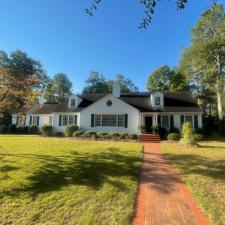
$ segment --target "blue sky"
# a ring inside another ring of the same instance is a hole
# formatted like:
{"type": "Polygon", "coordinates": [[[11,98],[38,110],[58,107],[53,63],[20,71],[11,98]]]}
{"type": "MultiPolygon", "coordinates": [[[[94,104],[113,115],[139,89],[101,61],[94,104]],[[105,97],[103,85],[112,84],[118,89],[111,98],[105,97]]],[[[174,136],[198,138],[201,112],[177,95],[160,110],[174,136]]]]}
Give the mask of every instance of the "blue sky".
{"type": "MultiPolygon", "coordinates": [[[[0,0],[0,6],[1,10],[0,19],[0,49],[4,50],[8,53],[16,49],[20,49],[26,52],[32,57],[41,61],[49,76],[59,72],[63,72],[67,74],[72,82],[74,92],[80,92],[82,88],[90,70],[98,71],[104,74],[108,78],[113,79],[118,74],[122,74],[126,77],[131,79],[141,90],[145,90],[145,85],[148,75],[159,66],[166,64],[170,66],[177,66],[182,49],[190,43],[190,30],[194,25],[200,16],[210,5],[210,0],[190,0],[185,10],[181,11],[176,10],[175,0],[168,1],[164,0],[158,6],[152,23],[147,30],[142,31],[137,28],[144,15],[144,8],[138,4],[139,0],[103,0],[94,17],[90,18],[85,12],[85,8],[90,5],[92,0],[0,0]]],[[[224,0],[217,1],[224,4],[224,0]]]]}

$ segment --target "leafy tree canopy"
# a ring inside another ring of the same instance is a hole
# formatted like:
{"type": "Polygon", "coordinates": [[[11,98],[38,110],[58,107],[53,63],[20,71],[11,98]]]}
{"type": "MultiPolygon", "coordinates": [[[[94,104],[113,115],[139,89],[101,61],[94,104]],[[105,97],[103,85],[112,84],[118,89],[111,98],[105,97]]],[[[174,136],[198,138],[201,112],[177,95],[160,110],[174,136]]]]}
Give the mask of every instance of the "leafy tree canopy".
{"type": "Polygon", "coordinates": [[[214,7],[208,10],[202,15],[200,19],[192,30],[191,34],[192,40],[190,47],[189,47],[184,50],[180,64],[180,68],[184,71],[188,78],[192,78],[195,76],[199,76],[199,82],[204,89],[208,89],[216,94],[218,113],[219,117],[219,121],[222,121],[223,113],[222,105],[224,93],[225,79],[225,13],[223,5],[215,5],[214,7]]]}
{"type": "Polygon", "coordinates": [[[20,108],[25,105],[32,105],[36,103],[37,99],[40,95],[41,91],[45,88],[45,83],[48,79],[48,78],[40,62],[31,58],[25,53],[19,50],[17,50],[8,55],[5,51],[0,51],[0,109],[3,111],[14,111],[20,108]]]}
{"type": "Polygon", "coordinates": [[[110,93],[110,87],[107,81],[103,75],[98,72],[94,71],[90,71],[90,73],[85,85],[84,90],[83,88],[83,93],[110,93]]]}
{"type": "MultiPolygon", "coordinates": [[[[86,79],[86,84],[83,90],[83,93],[112,93],[113,84],[114,80],[107,80],[103,75],[98,72],[91,71],[87,80],[86,79]]],[[[126,93],[133,92],[137,92],[138,90],[138,89],[130,79],[126,79],[123,75],[118,74],[116,77],[116,80],[118,80],[120,84],[121,88],[121,92],[126,93]]]]}
{"type": "Polygon", "coordinates": [[[67,98],[72,92],[71,93],[72,84],[65,73],[59,73],[54,75],[53,79],[51,79],[48,83],[44,93],[44,98],[49,102],[61,102],[67,98]]]}
{"type": "Polygon", "coordinates": [[[163,91],[161,92],[168,91],[183,91],[188,89],[187,81],[183,73],[182,73],[177,69],[170,69],[170,67],[166,65],[160,67],[150,74],[147,83],[147,89],[150,91],[163,91]]]}

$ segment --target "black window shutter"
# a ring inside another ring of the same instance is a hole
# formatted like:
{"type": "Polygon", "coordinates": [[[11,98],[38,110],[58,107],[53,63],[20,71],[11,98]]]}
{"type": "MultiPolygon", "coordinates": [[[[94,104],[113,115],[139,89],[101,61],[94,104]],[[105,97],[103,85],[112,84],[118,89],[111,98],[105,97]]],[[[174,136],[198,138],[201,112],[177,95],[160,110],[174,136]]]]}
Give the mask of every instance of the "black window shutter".
{"type": "Polygon", "coordinates": [[[30,116],[29,126],[30,125],[32,124],[32,116],[30,116]]]}
{"type": "Polygon", "coordinates": [[[174,116],[172,115],[170,115],[170,128],[173,129],[174,127],[174,116]]]}
{"type": "Polygon", "coordinates": [[[94,127],[94,114],[91,114],[91,127],[94,127]]]}
{"type": "Polygon", "coordinates": [[[124,116],[125,120],[124,127],[127,128],[128,126],[128,114],[125,114],[124,116]]]}
{"type": "Polygon", "coordinates": [[[19,121],[19,117],[17,115],[16,121],[16,125],[18,125],[19,121]]]}
{"type": "Polygon", "coordinates": [[[194,115],[194,128],[197,129],[198,129],[198,116],[196,115],[194,115]]]}
{"type": "Polygon", "coordinates": [[[74,124],[77,125],[77,115],[75,115],[74,120],[74,124]]]}
{"type": "Polygon", "coordinates": [[[41,117],[37,116],[37,126],[39,126],[39,118],[41,117]]]}
{"type": "Polygon", "coordinates": [[[59,126],[63,125],[62,124],[62,115],[59,115],[59,126]]]}
{"type": "Polygon", "coordinates": [[[180,120],[181,126],[182,126],[184,122],[184,115],[182,115],[180,116],[180,120]]]}
{"type": "Polygon", "coordinates": [[[157,117],[158,125],[161,125],[161,116],[159,114],[157,117]]]}

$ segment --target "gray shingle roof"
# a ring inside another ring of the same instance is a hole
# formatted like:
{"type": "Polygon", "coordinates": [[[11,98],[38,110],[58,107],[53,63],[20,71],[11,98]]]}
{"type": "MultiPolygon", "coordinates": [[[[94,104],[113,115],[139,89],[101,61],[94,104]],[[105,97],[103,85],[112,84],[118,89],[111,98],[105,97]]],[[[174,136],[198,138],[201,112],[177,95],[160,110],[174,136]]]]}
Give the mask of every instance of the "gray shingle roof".
{"type": "MultiPolygon", "coordinates": [[[[143,112],[202,112],[202,110],[197,104],[195,100],[189,92],[164,92],[164,107],[160,108],[156,108],[150,105],[150,98],[151,92],[139,92],[137,93],[122,93],[120,99],[125,102],[143,112]]],[[[58,104],[47,104],[39,105],[28,111],[33,114],[49,114],[53,112],[79,112],[85,108],[108,94],[104,93],[104,94],[91,93],[93,94],[82,94],[78,96],[83,99],[78,108],[68,108],[68,100],[58,104]]]]}

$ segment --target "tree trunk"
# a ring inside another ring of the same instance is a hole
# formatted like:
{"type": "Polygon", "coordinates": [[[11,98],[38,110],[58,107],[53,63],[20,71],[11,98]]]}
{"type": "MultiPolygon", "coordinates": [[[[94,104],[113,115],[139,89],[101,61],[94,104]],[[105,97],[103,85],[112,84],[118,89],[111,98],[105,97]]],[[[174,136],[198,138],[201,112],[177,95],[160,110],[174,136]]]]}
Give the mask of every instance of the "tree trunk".
{"type": "Polygon", "coordinates": [[[218,128],[221,133],[223,129],[223,118],[222,103],[222,94],[221,92],[217,92],[217,101],[218,117],[218,128]]]}
{"type": "Polygon", "coordinates": [[[220,61],[220,57],[221,56],[217,55],[216,59],[218,70],[216,85],[217,102],[218,116],[218,128],[219,132],[222,132],[223,130],[223,118],[222,101],[222,94],[224,90],[224,88],[223,83],[221,78],[222,74],[222,67],[220,61]],[[222,86],[221,84],[222,81],[222,86]]]}

